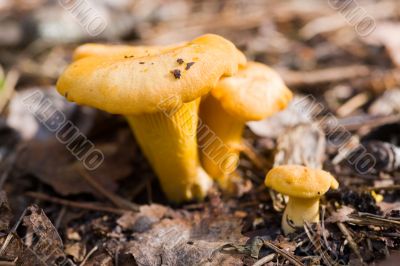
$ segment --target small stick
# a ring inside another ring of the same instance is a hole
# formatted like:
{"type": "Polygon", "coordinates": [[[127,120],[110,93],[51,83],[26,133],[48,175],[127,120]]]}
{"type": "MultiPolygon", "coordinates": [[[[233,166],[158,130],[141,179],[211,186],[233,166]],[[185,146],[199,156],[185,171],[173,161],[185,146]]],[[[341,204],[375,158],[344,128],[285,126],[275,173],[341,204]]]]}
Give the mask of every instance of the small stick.
{"type": "Polygon", "coordinates": [[[246,157],[250,159],[250,160],[258,169],[263,170],[267,169],[271,167],[266,160],[259,155],[257,153],[253,148],[248,141],[243,140],[242,145],[239,145],[241,146],[236,148],[243,153],[246,157]]]}
{"type": "Polygon", "coordinates": [[[9,261],[0,261],[0,266],[14,266],[17,264],[15,262],[9,261]]]}
{"type": "Polygon", "coordinates": [[[111,212],[109,213],[121,214],[121,215],[129,211],[130,210],[118,209],[117,209],[109,207],[99,206],[99,205],[87,202],[76,202],[63,199],[50,196],[41,193],[33,192],[28,192],[24,194],[26,195],[33,198],[34,198],[62,205],[69,207],[84,209],[94,211],[111,212]]]}
{"type": "Polygon", "coordinates": [[[336,112],[339,117],[344,117],[351,114],[352,113],[358,108],[362,106],[368,102],[369,98],[369,97],[368,93],[363,92],[356,95],[343,104],[340,108],[338,108],[336,112]]]}
{"type": "Polygon", "coordinates": [[[67,210],[67,207],[65,206],[63,206],[58,215],[55,221],[54,225],[57,230],[58,230],[65,214],[67,210]]]}
{"type": "MultiPolygon", "coordinates": [[[[339,126],[341,126],[345,129],[350,131],[359,130],[362,128],[373,128],[387,124],[392,123],[394,123],[400,121],[400,114],[393,114],[391,115],[384,115],[386,116],[381,115],[377,116],[363,115],[349,117],[343,118],[338,119],[339,126]]],[[[328,130],[332,130],[334,128],[328,128],[328,130]]],[[[337,127],[337,125],[334,126],[337,127]]]]}
{"type": "Polygon", "coordinates": [[[129,195],[129,198],[133,200],[134,199],[136,198],[138,194],[142,192],[147,186],[148,180],[150,180],[150,184],[153,181],[154,177],[155,176],[151,175],[145,178],[145,179],[140,181],[134,189],[129,195]]]}
{"type": "Polygon", "coordinates": [[[363,65],[349,65],[347,66],[335,67],[311,71],[293,71],[285,69],[278,70],[284,79],[286,84],[290,87],[305,86],[310,86],[323,83],[332,82],[337,82],[356,78],[361,77],[368,77],[371,73],[371,69],[363,65]]]}
{"type": "Polygon", "coordinates": [[[284,250],[277,247],[269,241],[263,240],[263,244],[267,247],[271,249],[277,253],[281,255],[291,262],[293,265],[298,266],[304,266],[304,264],[294,256],[284,250]]]}
{"type": "Polygon", "coordinates": [[[311,227],[306,223],[304,224],[304,229],[306,233],[307,236],[316,250],[320,255],[325,264],[330,265],[328,266],[334,265],[334,261],[333,263],[332,260],[329,255],[326,255],[325,251],[324,253],[321,247],[321,242],[317,241],[316,240],[311,232],[311,227]]]}
{"type": "Polygon", "coordinates": [[[107,190],[102,186],[88,173],[83,169],[81,167],[77,167],[78,172],[79,172],[84,179],[97,191],[102,195],[108,199],[116,206],[122,209],[129,209],[133,211],[139,211],[140,206],[124,199],[107,190]]]}
{"type": "Polygon", "coordinates": [[[276,254],[277,253],[272,253],[274,254],[270,254],[262,258],[253,264],[253,266],[261,266],[271,261],[275,258],[276,254]]]}
{"type": "Polygon", "coordinates": [[[22,213],[18,220],[14,225],[10,232],[8,233],[7,237],[2,246],[0,250],[0,257],[4,252],[5,250],[12,239],[12,238],[17,230],[17,229],[22,221],[26,213],[27,209],[25,209],[22,213]]]}
{"type": "Polygon", "coordinates": [[[358,246],[355,242],[353,238],[347,228],[343,223],[339,222],[336,223],[341,232],[345,235],[346,238],[349,243],[350,247],[359,259],[360,260],[363,265],[364,263],[364,262],[360,252],[358,246]]]}
{"type": "Polygon", "coordinates": [[[10,70],[5,79],[4,84],[2,88],[0,86],[0,114],[2,113],[8,102],[12,96],[13,94],[20,75],[18,71],[14,69],[10,70]]]}
{"type": "Polygon", "coordinates": [[[151,183],[152,183],[150,179],[147,179],[146,186],[147,196],[148,200],[148,204],[152,204],[153,200],[152,199],[152,190],[151,183]]]}
{"type": "Polygon", "coordinates": [[[388,185],[390,186],[372,187],[368,187],[363,190],[367,191],[371,191],[386,190],[400,190],[400,185],[388,185]]]}
{"type": "Polygon", "coordinates": [[[96,246],[91,249],[82,262],[79,266],[81,266],[85,265],[85,264],[90,257],[90,256],[94,254],[94,252],[96,252],[98,248],[97,244],[96,246]]]}

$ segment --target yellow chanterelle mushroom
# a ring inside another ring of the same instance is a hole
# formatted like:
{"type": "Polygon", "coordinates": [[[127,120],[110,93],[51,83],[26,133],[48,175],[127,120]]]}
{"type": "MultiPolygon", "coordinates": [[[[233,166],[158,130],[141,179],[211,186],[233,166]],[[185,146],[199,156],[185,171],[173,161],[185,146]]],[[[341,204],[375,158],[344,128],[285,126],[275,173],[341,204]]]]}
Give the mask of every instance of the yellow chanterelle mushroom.
{"type": "Polygon", "coordinates": [[[234,76],[221,78],[216,87],[212,89],[209,95],[201,102],[200,111],[201,126],[199,130],[199,144],[201,152],[201,161],[205,169],[219,184],[223,189],[228,190],[231,184],[231,174],[236,167],[239,157],[239,147],[241,143],[243,130],[247,121],[260,120],[279,112],[287,106],[293,95],[276,72],[264,64],[253,62],[249,62],[244,66],[240,67],[239,71],[234,76]]]}
{"type": "Polygon", "coordinates": [[[295,231],[296,227],[302,227],[305,221],[312,223],[318,222],[319,218],[319,198],[326,193],[330,188],[337,189],[339,185],[335,178],[329,173],[325,171],[306,167],[298,165],[283,165],[274,168],[268,172],[265,181],[265,186],[290,197],[282,217],[282,228],[285,234],[287,234],[295,231]]]}
{"type": "Polygon", "coordinates": [[[107,50],[107,46],[97,46],[97,50],[90,52],[89,46],[75,53],[75,61],[66,69],[57,82],[57,90],[69,100],[77,103],[94,107],[111,113],[125,115],[142,150],[149,161],[158,177],[164,192],[171,201],[176,202],[197,199],[203,199],[212,183],[211,179],[199,164],[197,141],[198,108],[201,97],[209,92],[222,76],[228,76],[236,73],[240,64],[245,64],[245,58],[236,48],[233,44],[220,36],[208,34],[188,42],[162,48],[152,47],[147,51],[141,47],[134,56],[135,49],[125,47],[121,50],[114,48],[107,57],[103,53],[107,50]]]}

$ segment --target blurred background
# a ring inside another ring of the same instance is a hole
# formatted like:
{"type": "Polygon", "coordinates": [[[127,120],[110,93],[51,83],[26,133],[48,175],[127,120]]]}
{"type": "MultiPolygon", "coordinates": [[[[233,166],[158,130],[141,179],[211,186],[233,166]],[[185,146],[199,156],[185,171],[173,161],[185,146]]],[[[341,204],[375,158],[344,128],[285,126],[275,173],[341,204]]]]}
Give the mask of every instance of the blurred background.
{"type": "MultiPolygon", "coordinates": [[[[400,65],[400,58],[398,54],[399,38],[399,2],[394,0],[377,1],[299,0],[285,1],[263,0],[154,0],[150,1],[140,0],[0,0],[0,62],[5,70],[16,69],[20,75],[19,86],[23,86],[34,80],[36,84],[53,84],[62,70],[70,60],[72,50],[79,44],[86,42],[104,42],[140,44],[165,44],[187,40],[205,33],[217,33],[233,41],[250,59],[264,62],[281,70],[309,71],[336,66],[347,66],[339,73],[327,73],[335,77],[320,76],[317,80],[299,75],[303,72],[290,72],[283,76],[293,88],[304,86],[310,88],[317,82],[347,79],[363,78],[364,85],[379,90],[396,85],[394,81],[385,85],[370,83],[376,78],[379,82],[386,73],[376,73],[372,68],[384,71],[400,65]]],[[[325,90],[331,88],[332,85],[319,88],[325,90]]]]}

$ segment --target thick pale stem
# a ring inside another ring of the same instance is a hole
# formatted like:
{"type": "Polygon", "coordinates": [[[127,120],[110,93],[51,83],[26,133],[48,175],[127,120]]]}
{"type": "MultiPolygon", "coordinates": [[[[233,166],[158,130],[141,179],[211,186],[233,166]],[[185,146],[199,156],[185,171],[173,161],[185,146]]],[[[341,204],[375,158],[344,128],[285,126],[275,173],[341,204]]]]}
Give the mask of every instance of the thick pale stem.
{"type": "Polygon", "coordinates": [[[212,180],[202,168],[199,163],[197,144],[197,137],[198,111],[199,99],[182,105],[179,109],[168,112],[161,112],[131,116],[127,116],[128,121],[142,150],[159,178],[162,187],[169,200],[178,202],[195,199],[200,200],[204,198],[212,184],[212,180]]]}
{"type": "Polygon", "coordinates": [[[198,134],[198,139],[202,165],[209,175],[217,181],[222,189],[229,190],[231,183],[232,174],[236,168],[239,158],[239,150],[238,148],[241,144],[242,134],[244,127],[244,122],[237,119],[225,111],[217,99],[210,95],[202,101],[200,108],[200,120],[198,134]]]}
{"type": "Polygon", "coordinates": [[[303,227],[305,221],[310,223],[314,223],[318,222],[319,218],[319,198],[312,198],[308,199],[292,197],[289,197],[289,201],[283,214],[282,221],[282,228],[285,234],[289,233],[294,232],[297,227],[303,227]]]}

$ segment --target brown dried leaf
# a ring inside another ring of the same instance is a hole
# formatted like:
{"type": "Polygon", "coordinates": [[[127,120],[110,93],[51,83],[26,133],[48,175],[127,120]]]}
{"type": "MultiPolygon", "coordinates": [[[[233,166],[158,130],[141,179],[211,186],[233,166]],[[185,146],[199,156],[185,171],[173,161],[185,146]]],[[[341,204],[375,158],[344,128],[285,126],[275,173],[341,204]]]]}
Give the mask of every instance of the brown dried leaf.
{"type": "Polygon", "coordinates": [[[164,206],[156,204],[151,205],[145,205],[141,206],[139,212],[127,212],[118,219],[117,222],[123,229],[130,229],[137,232],[144,232],[151,228],[152,224],[159,222],[165,215],[169,209],[164,206]]]}
{"type": "Polygon", "coordinates": [[[29,249],[33,251],[35,255],[39,257],[43,260],[48,263],[54,262],[60,260],[60,258],[65,258],[64,250],[62,241],[55,227],[54,226],[45,214],[39,207],[33,205],[27,208],[27,214],[23,219],[23,223],[27,228],[28,234],[25,238],[29,249]]]}
{"type": "MultiPolygon", "coordinates": [[[[43,182],[53,187],[56,191],[62,195],[67,195],[83,193],[91,193],[99,197],[98,192],[91,187],[80,175],[76,165],[82,164],[68,150],[65,146],[54,139],[44,141],[35,141],[33,140],[26,144],[26,148],[23,150],[18,158],[16,165],[21,172],[33,174],[43,182]]],[[[116,144],[102,143],[95,143],[96,147],[103,152],[105,159],[101,165],[95,170],[90,173],[95,180],[104,187],[111,191],[115,191],[117,188],[116,180],[124,178],[134,171],[132,162],[134,154],[133,149],[133,138],[129,131],[123,131],[117,135],[116,144]]]]}
{"type": "Polygon", "coordinates": [[[242,265],[241,259],[217,252],[219,248],[228,242],[232,242],[236,243],[246,241],[240,232],[241,229],[240,220],[233,217],[217,217],[201,218],[198,216],[184,218],[164,219],[155,225],[149,230],[144,233],[135,234],[136,240],[129,243],[126,251],[134,256],[135,260],[138,265],[233,265],[242,265]],[[159,254],[157,257],[153,254],[159,254]]]}

